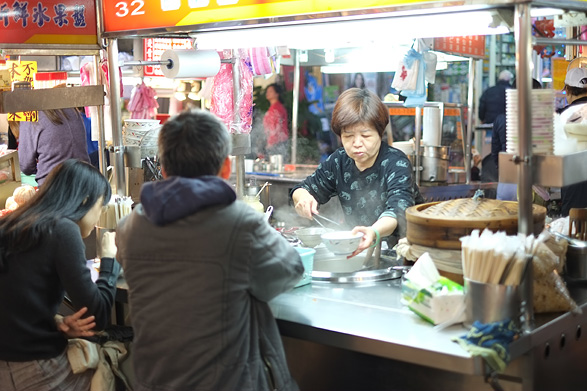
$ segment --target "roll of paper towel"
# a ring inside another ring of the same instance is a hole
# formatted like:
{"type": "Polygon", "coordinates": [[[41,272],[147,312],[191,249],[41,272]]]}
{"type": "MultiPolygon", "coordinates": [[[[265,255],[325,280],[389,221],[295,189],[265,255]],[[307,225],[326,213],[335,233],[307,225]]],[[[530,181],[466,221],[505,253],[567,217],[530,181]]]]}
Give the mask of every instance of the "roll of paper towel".
{"type": "Polygon", "coordinates": [[[441,135],[442,133],[441,128],[440,109],[437,107],[424,107],[423,114],[423,133],[422,140],[424,145],[437,146],[441,146],[441,135]]]}
{"type": "Polygon", "coordinates": [[[171,60],[170,65],[162,65],[161,68],[163,75],[168,78],[202,78],[214,76],[219,72],[221,63],[219,54],[214,50],[166,50],[161,56],[161,61],[166,62],[171,60]]]}

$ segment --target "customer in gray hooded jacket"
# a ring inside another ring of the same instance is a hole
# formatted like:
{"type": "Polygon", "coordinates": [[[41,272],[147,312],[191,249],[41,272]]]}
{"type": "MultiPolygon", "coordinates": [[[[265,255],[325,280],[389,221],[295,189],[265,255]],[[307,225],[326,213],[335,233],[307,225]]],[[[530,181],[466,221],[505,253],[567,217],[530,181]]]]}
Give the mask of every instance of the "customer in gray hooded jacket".
{"type": "Polygon", "coordinates": [[[159,155],[165,180],[144,184],[141,193],[141,203],[117,228],[117,259],[121,261],[129,288],[130,317],[134,331],[133,364],[137,381],[134,391],[252,390],[297,390],[298,386],[289,373],[278,329],[267,302],[281,293],[291,289],[302,276],[303,266],[297,252],[266,222],[261,214],[236,198],[234,191],[223,179],[230,175],[230,136],[223,123],[211,114],[200,110],[181,114],[165,123],[159,135],[159,155]]]}

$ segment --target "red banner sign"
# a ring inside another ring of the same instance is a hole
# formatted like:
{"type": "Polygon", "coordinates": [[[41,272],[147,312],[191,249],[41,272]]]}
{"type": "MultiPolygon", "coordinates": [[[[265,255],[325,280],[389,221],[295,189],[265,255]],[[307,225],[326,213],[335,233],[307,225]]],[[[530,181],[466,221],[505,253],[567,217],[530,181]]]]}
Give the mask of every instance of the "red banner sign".
{"type": "Polygon", "coordinates": [[[479,36],[466,36],[450,37],[434,38],[434,50],[467,57],[478,58],[485,58],[485,36],[479,36]]]}
{"type": "Polygon", "coordinates": [[[97,37],[95,0],[48,0],[28,1],[14,0],[6,1],[0,0],[0,43],[17,44],[97,44],[97,37]]]}
{"type": "MultiPolygon", "coordinates": [[[[173,38],[169,39],[163,38],[148,38],[143,40],[144,52],[143,56],[145,61],[156,61],[160,60],[162,53],[169,49],[177,50],[186,49],[192,49],[193,47],[191,39],[185,39],[173,38]]],[[[157,76],[164,77],[160,66],[144,66],[143,68],[144,76],[149,77],[157,76]]]]}

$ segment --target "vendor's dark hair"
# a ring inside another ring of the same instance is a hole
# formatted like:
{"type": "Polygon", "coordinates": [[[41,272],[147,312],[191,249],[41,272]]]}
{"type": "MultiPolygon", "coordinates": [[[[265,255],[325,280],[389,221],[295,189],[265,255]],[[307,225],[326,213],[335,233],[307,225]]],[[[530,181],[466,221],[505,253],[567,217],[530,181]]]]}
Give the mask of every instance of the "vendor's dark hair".
{"type": "Polygon", "coordinates": [[[9,214],[0,219],[0,241],[2,254],[21,252],[31,249],[39,245],[44,235],[49,234],[59,219],[66,218],[76,223],[80,221],[95,204],[100,197],[104,197],[104,206],[110,201],[111,193],[111,187],[107,180],[96,168],[85,162],[73,159],[69,159],[55,167],[50,173],[38,192],[28,202],[9,214]]]}
{"type": "Polygon", "coordinates": [[[224,124],[214,115],[204,110],[197,109],[182,113],[166,122],[159,133],[159,156],[161,165],[167,176],[176,176],[192,178],[207,175],[218,175],[223,163],[231,150],[231,138],[224,124]]]}
{"type": "Polygon", "coordinates": [[[343,92],[337,100],[332,114],[331,127],[334,133],[340,136],[343,129],[354,125],[363,123],[371,125],[376,129],[380,136],[382,136],[389,121],[389,114],[388,110],[379,97],[367,89],[351,88],[343,92]]]}

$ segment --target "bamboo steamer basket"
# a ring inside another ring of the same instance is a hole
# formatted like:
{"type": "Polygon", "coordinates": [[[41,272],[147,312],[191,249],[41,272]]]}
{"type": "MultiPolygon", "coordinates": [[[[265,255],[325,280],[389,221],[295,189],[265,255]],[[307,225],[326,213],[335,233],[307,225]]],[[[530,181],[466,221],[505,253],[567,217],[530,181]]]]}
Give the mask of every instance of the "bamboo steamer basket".
{"type": "MultiPolygon", "coordinates": [[[[473,200],[472,198],[427,203],[413,206],[406,210],[407,230],[407,238],[410,243],[436,248],[457,250],[461,249],[461,243],[459,239],[464,236],[468,236],[475,229],[483,230],[487,228],[494,232],[504,231],[509,235],[516,235],[518,231],[518,202],[512,201],[501,201],[490,199],[473,200]]],[[[544,229],[546,213],[546,208],[534,204],[532,208],[533,222],[533,232],[536,236],[544,229]]]]}

